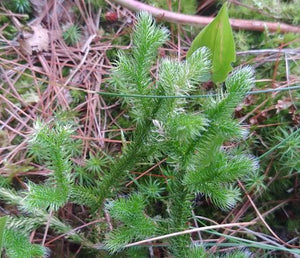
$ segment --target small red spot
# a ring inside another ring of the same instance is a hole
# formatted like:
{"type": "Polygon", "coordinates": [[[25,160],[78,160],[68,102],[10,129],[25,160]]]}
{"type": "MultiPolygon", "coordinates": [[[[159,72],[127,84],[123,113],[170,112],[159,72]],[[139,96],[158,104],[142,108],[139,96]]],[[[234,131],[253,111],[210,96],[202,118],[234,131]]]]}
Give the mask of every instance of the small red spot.
{"type": "Polygon", "coordinates": [[[105,19],[110,22],[116,22],[118,20],[118,16],[116,12],[107,12],[105,15],[105,19]]]}

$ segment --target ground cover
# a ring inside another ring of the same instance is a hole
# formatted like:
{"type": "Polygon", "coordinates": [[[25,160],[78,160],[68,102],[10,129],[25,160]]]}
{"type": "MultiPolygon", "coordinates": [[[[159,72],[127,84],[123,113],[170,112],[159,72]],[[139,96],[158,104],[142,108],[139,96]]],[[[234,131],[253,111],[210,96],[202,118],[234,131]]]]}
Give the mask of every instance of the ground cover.
{"type": "MultiPolygon", "coordinates": [[[[299,187],[298,182],[300,158],[299,146],[299,33],[299,1],[229,1],[228,9],[230,18],[267,21],[277,26],[275,31],[263,25],[258,32],[254,25],[234,30],[237,58],[233,66],[237,69],[250,65],[255,71],[255,81],[250,94],[219,110],[215,106],[230,95],[230,91],[215,99],[203,97],[171,100],[138,97],[134,95],[205,95],[214,94],[225,85],[212,83],[206,75],[209,68],[209,53],[201,52],[199,57],[204,63],[185,62],[187,51],[201,28],[186,23],[182,24],[158,16],[157,23],[167,29],[153,30],[145,37],[136,33],[138,5],[129,6],[132,1],[47,1],[14,0],[1,2],[0,17],[0,179],[1,216],[6,218],[3,243],[6,257],[41,257],[47,254],[53,257],[168,257],[176,256],[199,257],[223,256],[234,257],[264,256],[292,257],[299,254],[299,187]],[[159,236],[163,239],[141,242],[138,247],[124,248],[126,244],[159,236]],[[228,194],[232,193],[232,199],[222,199],[212,184],[228,194]],[[223,174],[226,170],[222,164],[235,164],[234,174],[223,174]],[[285,32],[280,32],[277,22],[287,25],[285,32]],[[205,180],[210,184],[210,188],[198,187],[205,180]],[[196,161],[206,165],[205,169],[198,170],[196,161]],[[181,85],[179,89],[168,87],[168,79],[171,84],[181,85]],[[162,236],[181,231],[181,236],[162,236]],[[195,72],[189,78],[184,68],[195,72]],[[242,158],[246,157],[247,167],[241,166],[242,158]],[[226,132],[226,137],[219,135],[221,128],[226,132]],[[130,73],[131,62],[138,64],[142,65],[136,65],[130,73]],[[190,141],[199,142],[196,149],[190,141]],[[209,141],[198,140],[204,135],[209,141]],[[206,150],[206,156],[201,157],[201,151],[206,150]],[[194,177],[201,170],[201,178],[194,177]],[[230,121],[234,112],[235,123],[230,121]],[[126,229],[132,227],[134,232],[126,229]]],[[[146,1],[144,8],[150,12],[152,6],[175,12],[213,17],[223,4],[216,1],[153,1],[146,1]]],[[[252,79],[251,70],[244,81],[252,79]]],[[[231,85],[228,78],[227,91],[231,85]]]]}

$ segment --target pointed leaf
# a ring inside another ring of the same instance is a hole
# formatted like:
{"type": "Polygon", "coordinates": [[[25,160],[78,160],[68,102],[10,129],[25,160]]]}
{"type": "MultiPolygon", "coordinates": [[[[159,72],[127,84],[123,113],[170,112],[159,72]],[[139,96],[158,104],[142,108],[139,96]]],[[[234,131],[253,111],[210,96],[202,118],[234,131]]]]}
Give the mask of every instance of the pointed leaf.
{"type": "Polygon", "coordinates": [[[212,78],[213,82],[223,82],[226,78],[228,73],[232,70],[231,63],[235,61],[236,58],[235,47],[231,26],[229,20],[227,7],[226,2],[222,7],[218,14],[212,22],[203,29],[193,41],[189,50],[186,57],[188,57],[196,50],[201,47],[205,46],[211,50],[212,54],[212,67],[213,65],[212,78]]]}
{"type": "Polygon", "coordinates": [[[7,219],[7,217],[5,216],[3,217],[1,217],[0,220],[0,257],[2,252],[2,247],[4,232],[5,226],[7,219]]]}

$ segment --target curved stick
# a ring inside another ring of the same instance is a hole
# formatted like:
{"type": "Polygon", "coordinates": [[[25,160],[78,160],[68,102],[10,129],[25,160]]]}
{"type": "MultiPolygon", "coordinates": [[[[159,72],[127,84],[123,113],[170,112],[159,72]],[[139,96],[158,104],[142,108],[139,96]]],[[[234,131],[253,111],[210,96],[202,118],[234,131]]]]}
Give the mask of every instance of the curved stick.
{"type": "MultiPolygon", "coordinates": [[[[146,11],[150,13],[155,17],[160,20],[174,23],[187,24],[200,25],[204,26],[210,23],[214,18],[212,17],[208,17],[192,15],[187,15],[173,12],[154,7],[134,0],[110,0],[113,2],[134,11],[146,11]]],[[[271,22],[255,20],[230,19],[231,26],[235,29],[249,30],[256,31],[263,31],[267,29],[272,32],[282,32],[286,33],[289,32],[300,33],[300,27],[290,25],[282,23],[276,22],[271,22]]]]}

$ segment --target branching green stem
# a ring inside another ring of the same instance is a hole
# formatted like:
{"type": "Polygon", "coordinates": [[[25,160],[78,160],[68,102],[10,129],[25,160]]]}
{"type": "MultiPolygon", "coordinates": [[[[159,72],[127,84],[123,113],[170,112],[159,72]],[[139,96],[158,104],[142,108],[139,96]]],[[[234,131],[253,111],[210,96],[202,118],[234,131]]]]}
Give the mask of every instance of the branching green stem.
{"type": "Polygon", "coordinates": [[[153,109],[152,114],[152,118],[145,118],[137,128],[134,135],[134,140],[128,151],[121,156],[119,160],[115,163],[109,173],[106,174],[102,182],[99,190],[99,194],[98,207],[101,207],[105,199],[110,197],[118,190],[118,186],[122,183],[122,179],[127,175],[129,171],[133,169],[136,164],[140,161],[141,155],[144,151],[143,147],[147,142],[150,133],[153,127],[152,121],[156,116],[160,108],[160,103],[163,101],[159,101],[157,105],[153,109]]]}

